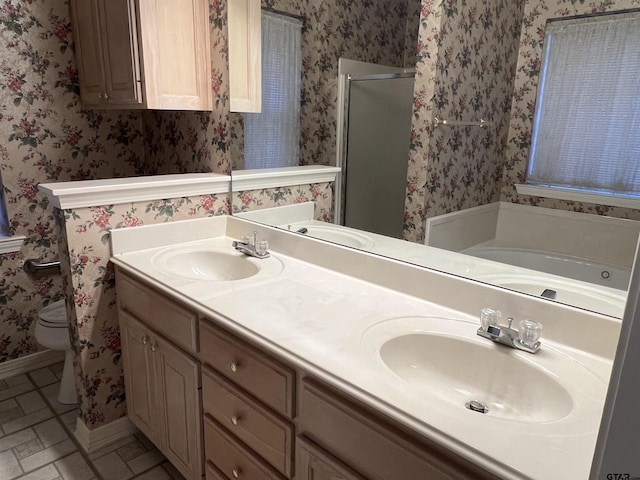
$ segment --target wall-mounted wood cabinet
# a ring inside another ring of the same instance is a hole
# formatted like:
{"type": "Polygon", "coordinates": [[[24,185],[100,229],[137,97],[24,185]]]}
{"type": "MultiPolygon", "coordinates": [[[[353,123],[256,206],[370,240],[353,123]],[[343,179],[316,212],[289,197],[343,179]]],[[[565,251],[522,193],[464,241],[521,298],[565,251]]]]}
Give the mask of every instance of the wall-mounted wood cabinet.
{"type": "Polygon", "coordinates": [[[261,5],[260,0],[228,0],[228,29],[230,84],[230,108],[232,112],[248,112],[255,113],[261,111],[261,99],[262,95],[261,80],[262,71],[261,64],[261,5]]]}
{"type": "Polygon", "coordinates": [[[85,108],[109,109],[141,108],[179,110],[212,110],[210,31],[207,0],[71,0],[71,6],[75,35],[81,99],[85,108]]]}

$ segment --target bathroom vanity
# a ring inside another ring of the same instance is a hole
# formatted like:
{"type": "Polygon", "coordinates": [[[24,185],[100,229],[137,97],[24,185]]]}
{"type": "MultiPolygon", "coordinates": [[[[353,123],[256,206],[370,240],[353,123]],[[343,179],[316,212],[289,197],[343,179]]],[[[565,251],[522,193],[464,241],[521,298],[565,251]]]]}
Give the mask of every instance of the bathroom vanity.
{"type": "Polygon", "coordinates": [[[112,230],[112,260],[115,264],[129,417],[188,479],[378,479],[527,479],[586,478],[589,472],[620,322],[607,317],[543,301],[231,217],[214,218],[117,230],[112,230]],[[536,316],[545,326],[542,349],[535,355],[506,348],[475,335],[481,307],[494,306],[517,318],[536,316]],[[271,256],[257,260],[236,251],[230,244],[253,231],[269,241],[271,256]],[[489,405],[486,415],[463,407],[471,396],[489,405]],[[577,325],[590,334],[576,337],[572,330],[577,325]]]}

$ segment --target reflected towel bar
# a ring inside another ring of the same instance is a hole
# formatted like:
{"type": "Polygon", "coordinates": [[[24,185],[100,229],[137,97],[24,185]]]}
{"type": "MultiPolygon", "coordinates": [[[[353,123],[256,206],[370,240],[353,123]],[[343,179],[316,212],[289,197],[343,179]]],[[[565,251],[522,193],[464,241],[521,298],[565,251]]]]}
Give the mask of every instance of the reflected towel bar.
{"type": "Polygon", "coordinates": [[[491,125],[491,122],[481,119],[478,123],[478,121],[469,122],[449,120],[445,120],[435,117],[433,121],[434,128],[440,125],[461,126],[476,126],[483,127],[491,125]]]}

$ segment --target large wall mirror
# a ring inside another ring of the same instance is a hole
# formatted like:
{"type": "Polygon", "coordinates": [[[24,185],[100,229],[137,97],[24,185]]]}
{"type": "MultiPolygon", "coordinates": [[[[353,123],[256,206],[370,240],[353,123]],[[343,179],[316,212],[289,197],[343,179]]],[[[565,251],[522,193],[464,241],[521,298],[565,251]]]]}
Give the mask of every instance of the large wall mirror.
{"type": "MultiPolygon", "coordinates": [[[[545,23],[549,17],[581,14],[570,0],[541,11],[534,2],[468,2],[453,9],[441,4],[436,12],[424,10],[419,0],[381,0],[310,2],[299,0],[262,0],[264,9],[296,19],[301,29],[300,121],[296,154],[285,165],[338,165],[343,169],[334,193],[339,203],[334,213],[338,226],[317,221],[327,219],[315,212],[272,217],[264,207],[279,204],[287,189],[233,194],[233,212],[266,211],[247,218],[305,232],[318,237],[544,298],[620,318],[623,314],[628,281],[638,239],[640,211],[625,207],[613,207],[517,194],[516,186],[524,181],[528,158],[545,23]],[[380,167],[372,167],[374,156],[383,158],[380,167]]],[[[245,116],[231,113],[232,159],[235,171],[253,167],[245,156],[245,116]]],[[[628,1],[616,0],[610,9],[629,9],[628,1]]]]}

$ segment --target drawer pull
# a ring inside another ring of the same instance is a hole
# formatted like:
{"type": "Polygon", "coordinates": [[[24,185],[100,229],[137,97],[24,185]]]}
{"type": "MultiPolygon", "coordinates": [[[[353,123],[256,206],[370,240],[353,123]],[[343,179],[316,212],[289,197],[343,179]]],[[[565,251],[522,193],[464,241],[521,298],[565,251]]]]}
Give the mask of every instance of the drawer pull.
{"type": "Polygon", "coordinates": [[[239,422],[239,417],[234,415],[230,419],[231,423],[235,426],[237,426],[239,422]]]}
{"type": "Polygon", "coordinates": [[[238,369],[239,365],[237,362],[230,362],[228,367],[229,369],[232,373],[236,373],[238,369]]]}
{"type": "Polygon", "coordinates": [[[232,474],[233,478],[238,479],[240,476],[241,472],[240,468],[235,468],[232,470],[232,474]]]}

